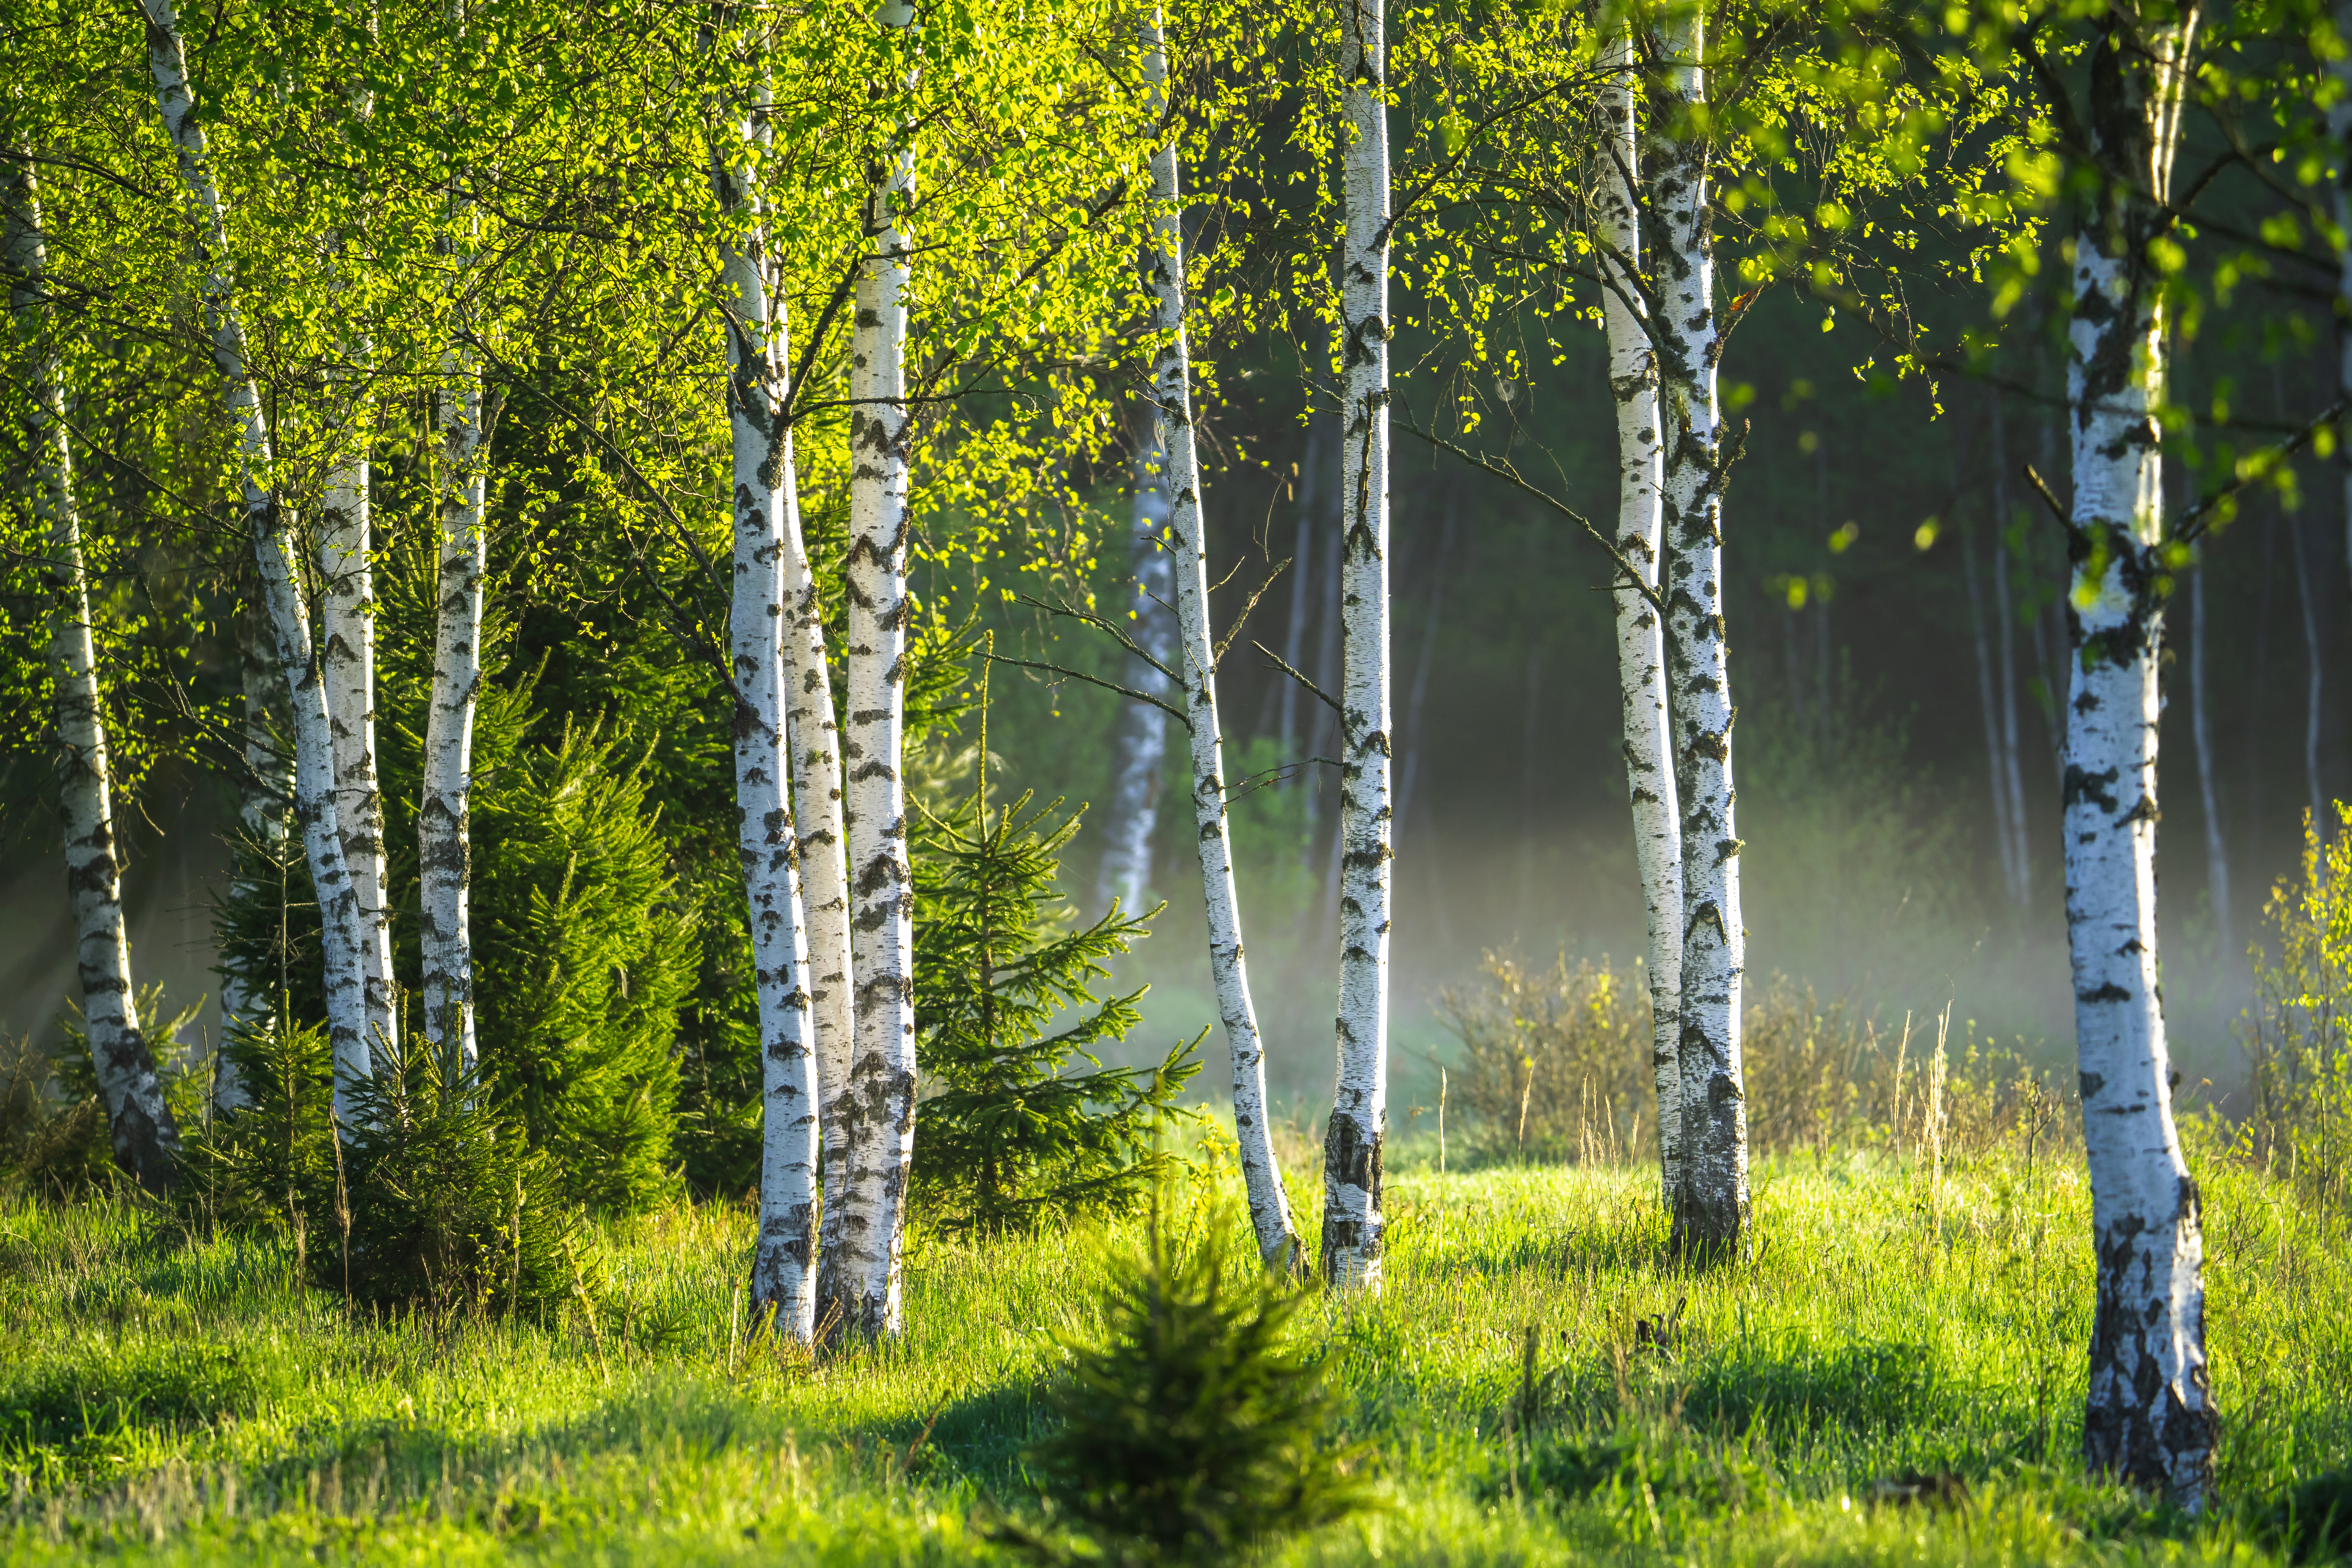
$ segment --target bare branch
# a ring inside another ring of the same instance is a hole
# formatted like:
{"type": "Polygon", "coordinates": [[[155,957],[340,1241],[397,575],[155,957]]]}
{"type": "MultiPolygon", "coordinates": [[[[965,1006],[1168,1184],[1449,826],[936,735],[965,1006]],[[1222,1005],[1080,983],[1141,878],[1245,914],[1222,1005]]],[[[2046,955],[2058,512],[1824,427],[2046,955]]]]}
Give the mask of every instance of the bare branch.
{"type": "Polygon", "coordinates": [[[1313,681],[1264,645],[1253,639],[1253,645],[1272,662],[1271,667],[1286,674],[1297,682],[1309,693],[1330,707],[1335,713],[1344,713],[1340,704],[1322,689],[1313,681]]]}

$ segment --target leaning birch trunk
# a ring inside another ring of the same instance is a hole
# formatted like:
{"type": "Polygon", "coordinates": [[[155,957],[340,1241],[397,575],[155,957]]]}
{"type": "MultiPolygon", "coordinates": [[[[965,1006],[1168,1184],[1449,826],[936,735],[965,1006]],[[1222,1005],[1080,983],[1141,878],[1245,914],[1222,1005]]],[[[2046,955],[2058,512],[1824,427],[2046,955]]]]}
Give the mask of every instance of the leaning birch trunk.
{"type": "Polygon", "coordinates": [[[2209,867],[2209,900],[2213,911],[2220,947],[2225,964],[2236,962],[2231,931],[2230,882],[2226,843],[2219,800],[2207,677],[2207,635],[2206,577],[2201,559],[2190,568],[2190,670],[2193,734],[2209,867]]]}
{"type": "Polygon", "coordinates": [[[1352,0],[1342,32],[1339,73],[1349,138],[1342,168],[1345,221],[1340,272],[1344,338],[1342,353],[1342,585],[1340,973],[1337,1025],[1338,1077],[1326,1147],[1322,1275],[1334,1289],[1380,1289],[1383,1248],[1382,1173],[1387,1089],[1391,873],[1390,604],[1388,587],[1389,173],[1383,0],[1352,0]]]}
{"type": "MultiPolygon", "coordinates": [[[[236,622],[243,703],[242,763],[237,778],[241,841],[231,900],[251,906],[269,897],[270,889],[250,873],[284,858],[293,792],[292,759],[280,742],[291,729],[291,709],[281,669],[268,651],[260,610],[247,583],[240,594],[236,622]]],[[[223,1041],[214,1054],[212,1099],[215,1110],[227,1115],[248,1107],[251,1099],[225,1045],[233,1037],[266,1032],[275,1021],[275,987],[260,978],[224,967],[221,997],[223,1041]]]]}
{"type": "Polygon", "coordinates": [[[321,510],[321,649],[333,745],[339,826],[359,910],[368,1036],[372,1050],[397,1042],[397,1023],[382,798],[374,753],[374,605],[372,592],[370,465],[361,434],[352,437],[355,447],[331,472],[321,510]]]}
{"type": "MultiPolygon", "coordinates": [[[[1227,821],[1206,565],[1202,486],[1191,407],[1178,147],[1172,137],[1154,153],[1152,166],[1155,230],[1145,261],[1145,281],[1155,300],[1160,343],[1151,370],[1155,444],[1165,455],[1175,596],[1190,750],[1196,848],[1202,879],[1211,968],[1231,1058],[1236,1136],[1255,1237],[1264,1262],[1286,1272],[1300,1264],[1300,1248],[1271,1137],[1261,1039],[1248,980],[1227,821]]],[[[1145,74],[1155,114],[1165,113],[1167,58],[1159,6],[1153,4],[1141,23],[1145,74]]]]}
{"type": "MultiPolygon", "coordinates": [[[[1671,1208],[1681,1177],[1679,1014],[1683,950],[1680,829],[1669,730],[1664,626],[1651,599],[1631,584],[1619,584],[1614,595],[1625,758],[1637,860],[1645,907],[1649,989],[1653,1020],[1653,1076],[1657,1105],[1662,1201],[1671,1208]]],[[[1604,239],[1602,307],[1609,344],[1611,385],[1617,405],[1620,489],[1616,546],[1624,561],[1643,572],[1642,586],[1655,594],[1660,583],[1662,445],[1658,368],[1643,284],[1639,205],[1639,57],[1630,34],[1616,47],[1604,99],[1607,124],[1599,173],[1604,239]]]]}
{"type": "Polygon", "coordinates": [[[298,586],[302,552],[291,520],[275,496],[272,451],[258,388],[251,372],[242,314],[236,300],[224,206],[211,169],[205,133],[196,121],[184,46],[170,0],[141,0],[159,110],[194,216],[203,312],[228,415],[238,432],[241,502],[258,560],[263,604],[290,697],[295,759],[294,804],[321,918],[325,1002],[334,1074],[334,1113],[347,1126],[353,1113],[352,1092],[371,1073],[360,907],[344,858],[336,807],[333,742],[323,678],[298,586]]]}
{"type": "Polygon", "coordinates": [[[20,413],[21,445],[32,466],[31,510],[47,538],[41,574],[48,603],[48,655],[58,744],[68,878],[85,1027],[116,1163],[152,1193],[166,1191],[176,1180],[180,1141],[138,1013],[122,908],[110,805],[110,770],[92,638],[59,357],[47,316],[46,254],[33,163],[27,155],[12,160],[6,196],[6,258],[12,282],[10,305],[32,384],[20,413]]]}
{"type": "MultiPolygon", "coordinates": [[[[1166,760],[1167,711],[1150,703],[1130,701],[1120,711],[1114,744],[1114,773],[1107,829],[1108,841],[1098,876],[1097,900],[1106,907],[1116,898],[1128,911],[1139,910],[1150,882],[1151,842],[1166,760]]],[[[1176,635],[1169,609],[1173,591],[1174,558],[1164,541],[1169,516],[1164,454],[1155,445],[1139,466],[1131,532],[1136,595],[1133,637],[1146,657],[1129,657],[1125,675],[1129,688],[1166,700],[1175,695],[1160,670],[1173,666],[1176,635]]]]}
{"type": "MultiPolygon", "coordinates": [[[[784,601],[783,499],[795,486],[790,430],[778,415],[775,382],[785,351],[781,303],[772,320],[761,207],[748,169],[730,170],[714,161],[713,178],[721,207],[748,226],[744,236],[722,237],[720,247],[729,362],[728,402],[733,456],[734,580],[730,617],[739,852],[746,891],[761,1046],[763,1134],[759,1231],[752,1263],[752,1306],[782,1336],[808,1344],[814,1334],[818,1101],[796,834],[788,791],[784,648],[793,633],[784,601]]],[[[769,141],[762,116],[740,126],[746,144],[769,141]]]]}
{"type": "Polygon", "coordinates": [[[2072,653],[2063,816],[2067,910],[2097,1282],[2083,1442],[2089,1467],[2200,1509],[2209,1489],[2216,1425],[2205,1358],[2199,1190],[2186,1165],[2173,1116],[2170,1064],[2159,995],[2155,855],[2165,544],[2156,410],[2163,401],[2167,337],[2151,247],[2171,226],[2158,204],[2168,201],[2197,15],[2193,5],[2149,26],[2110,17],[2094,53],[2092,152],[2104,166],[2126,171],[2083,202],[2075,239],[2074,312],[2069,328],[2068,405],[2073,439],[2072,588],[2066,602],[2072,653]]]}
{"type": "MultiPolygon", "coordinates": [[[[908,252],[898,225],[912,189],[913,151],[901,144],[877,163],[864,216],[871,247],[856,279],[850,371],[852,406],[849,545],[845,563],[847,725],[845,737],[856,1039],[846,1081],[835,1105],[847,1166],[839,1231],[825,1227],[841,1258],[827,1258],[827,1274],[842,1293],[819,1304],[829,1331],[896,1336],[902,1328],[901,1291],[908,1174],[912,1162],[917,1075],[912,1005],[912,893],[904,793],[904,668],[910,603],[908,577],[909,417],[904,396],[908,252]]],[[[885,0],[878,17],[886,26],[907,28],[913,12],[898,0],[885,0]]]]}
{"type": "MultiPolygon", "coordinates": [[[[1680,795],[1684,935],[1678,1041],[1682,1173],[1674,1213],[1673,1246],[1677,1255],[1701,1263],[1729,1260],[1742,1245],[1748,1215],[1747,1135],[1740,1037],[1744,945],[1731,755],[1733,709],[1727,672],[1721,523],[1725,454],[1716,391],[1718,345],[1709,223],[1709,146],[1685,124],[1655,146],[1650,183],[1659,231],[1651,271],[1657,278],[1661,395],[1664,429],[1663,509],[1670,566],[1664,574],[1673,735],[1680,795]]],[[[1696,110],[1706,100],[1703,22],[1694,14],[1679,14],[1658,41],[1666,101],[1696,110]]]]}

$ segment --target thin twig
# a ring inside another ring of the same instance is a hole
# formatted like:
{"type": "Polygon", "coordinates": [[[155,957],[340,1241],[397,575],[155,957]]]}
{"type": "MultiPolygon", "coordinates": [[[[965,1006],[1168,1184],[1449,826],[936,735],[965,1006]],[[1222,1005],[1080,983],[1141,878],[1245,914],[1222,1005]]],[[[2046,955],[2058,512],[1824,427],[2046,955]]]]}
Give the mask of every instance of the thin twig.
{"type": "Polygon", "coordinates": [[[1321,689],[1316,683],[1263,644],[1252,639],[1253,645],[1272,662],[1272,667],[1297,682],[1308,692],[1330,707],[1335,713],[1345,714],[1340,703],[1321,689]]]}
{"type": "Polygon", "coordinates": [[[1093,684],[1132,700],[1145,702],[1160,709],[1183,724],[1188,731],[1192,728],[1189,716],[1166,701],[1153,696],[1073,668],[1049,663],[989,654],[982,656],[990,663],[1001,663],[1034,669],[1093,684]]]}

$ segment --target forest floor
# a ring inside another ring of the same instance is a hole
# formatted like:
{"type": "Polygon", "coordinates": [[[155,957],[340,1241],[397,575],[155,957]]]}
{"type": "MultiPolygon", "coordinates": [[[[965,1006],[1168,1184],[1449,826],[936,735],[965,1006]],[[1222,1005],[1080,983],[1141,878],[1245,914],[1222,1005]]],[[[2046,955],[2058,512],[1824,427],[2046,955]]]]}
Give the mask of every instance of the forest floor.
{"type": "MultiPolygon", "coordinates": [[[[1507,1168],[1443,1174],[1398,1162],[1387,1288],[1376,1300],[1313,1303],[1294,1331],[1337,1369],[1349,1439],[1368,1442],[1383,1508],[1265,1549],[1268,1563],[2133,1563],[2268,1560],[2263,1520],[2295,1484],[2352,1464],[2352,1227],[2300,1205],[2286,1186],[2206,1148],[2197,1156],[2205,1198],[2212,1381],[2224,1417],[2218,1506],[2197,1521],[2082,1477],[2076,1457],[2092,1293],[2087,1184],[2074,1159],[1998,1154],[1931,1182],[1910,1165],[1868,1151],[1766,1163],[1756,1171],[1757,1257],[1704,1279],[1662,1268],[1654,1177],[1642,1169],[1507,1168]]],[[[0,1563],[103,1555],[146,1561],[952,1562],[992,1558],[994,1510],[1041,1517],[1021,1455],[1047,1419],[1044,1396],[1066,1348],[1096,1332],[1107,1274],[1133,1254],[1139,1223],[983,1245],[919,1237],[909,1261],[905,1341],[808,1367],[744,1345],[733,1331],[751,1231],[740,1206],[682,1206],[609,1232],[606,1310],[546,1326],[351,1313],[338,1297],[294,1288],[291,1246],[163,1241],[119,1201],[48,1205],[6,1201],[0,1220],[0,1563]]],[[[1204,1180],[1176,1224],[1239,1224],[1204,1180]]]]}

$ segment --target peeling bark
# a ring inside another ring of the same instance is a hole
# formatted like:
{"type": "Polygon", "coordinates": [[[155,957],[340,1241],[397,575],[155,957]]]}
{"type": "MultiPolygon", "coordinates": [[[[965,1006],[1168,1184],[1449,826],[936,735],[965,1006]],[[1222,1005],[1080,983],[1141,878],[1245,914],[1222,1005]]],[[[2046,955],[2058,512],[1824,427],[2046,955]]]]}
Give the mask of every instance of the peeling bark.
{"type": "MultiPolygon", "coordinates": [[[[1301,1252],[1271,1139],[1265,1085],[1264,1051],[1248,981],[1228,829],[1205,554],[1203,493],[1192,414],[1177,148],[1173,134],[1151,160],[1156,218],[1152,246],[1143,259],[1145,281],[1156,302],[1160,344],[1150,371],[1155,444],[1164,454],[1177,616],[1184,707],[1188,718],[1195,844],[1202,879],[1211,968],[1232,1065],[1234,1116],[1253,1227],[1261,1257],[1268,1265],[1286,1269],[1299,1266],[1301,1252]]],[[[1167,57],[1157,3],[1146,11],[1141,25],[1145,78],[1156,110],[1165,112],[1167,57]]]]}
{"type": "Polygon", "coordinates": [[[238,431],[241,508],[259,564],[262,601],[289,696],[295,752],[294,805],[321,916],[325,1003],[335,1079],[334,1111],[340,1123],[351,1121],[352,1088],[371,1072],[359,904],[344,858],[336,806],[333,745],[324,680],[298,588],[302,554],[290,515],[280,506],[274,487],[274,457],[235,290],[223,203],[212,173],[205,133],[196,121],[184,46],[170,0],[141,0],[160,115],[192,210],[203,314],[229,419],[238,431]]]}
{"type": "MultiPolygon", "coordinates": [[[[1168,714],[1148,702],[1128,702],[1119,712],[1114,743],[1113,784],[1106,824],[1107,843],[1098,873],[1097,901],[1106,907],[1116,898],[1129,912],[1141,910],[1150,884],[1152,835],[1166,762],[1168,714]]],[[[1130,636],[1157,664],[1173,668],[1177,636],[1171,614],[1176,563],[1165,537],[1169,513],[1163,451],[1154,445],[1139,462],[1133,507],[1131,550],[1137,593],[1130,636]]],[[[1129,689],[1169,700],[1176,694],[1152,662],[1129,655],[1124,679],[1129,689]]]]}
{"type": "Polygon", "coordinates": [[[2075,242],[2068,382],[2074,487],[2069,541],[2074,579],[2066,610],[2073,657],[2063,805],[2068,921],[2098,1280],[2084,1433],[2087,1465],[2199,1510],[2208,1496],[2216,1426],[2205,1360],[2199,1195],[2177,1137],[2158,980],[2155,855],[2164,567],[2159,436],[2151,415],[2164,396],[2166,335],[2150,244],[2161,234],[2197,17],[2193,5],[2178,16],[2141,22],[2123,49],[2124,18],[2107,17],[2093,51],[2091,134],[2105,164],[2133,172],[2083,198],[2075,242]]]}
{"type": "Polygon", "coordinates": [[[47,539],[39,576],[48,603],[48,664],[52,682],[67,874],[85,1029],[117,1165],[152,1193],[167,1192],[176,1182],[180,1140],[138,1012],[122,908],[110,797],[110,759],[92,639],[86,571],[80,539],[60,358],[47,316],[46,252],[33,163],[28,154],[7,161],[5,243],[11,311],[31,384],[19,415],[22,448],[31,459],[30,509],[47,539]]]}
{"type": "MultiPolygon", "coordinates": [[[[782,296],[771,313],[762,208],[750,167],[730,170],[714,155],[713,181],[721,207],[749,224],[747,235],[720,241],[729,365],[727,395],[732,441],[734,537],[730,639],[738,839],[754,963],[762,1065],[763,1137],[758,1236],[751,1271],[753,1312],[770,1316],[778,1335],[808,1344],[814,1336],[819,1082],[816,1074],[799,851],[788,786],[785,647],[796,632],[785,600],[785,515],[796,490],[791,429],[777,396],[781,366],[789,362],[782,296]]],[[[738,128],[746,144],[767,144],[771,132],[763,114],[754,114],[738,128]]]]}
{"type": "MultiPolygon", "coordinates": [[[[1659,140],[1653,144],[1649,184],[1658,231],[1652,268],[1658,294],[1660,398],[1665,430],[1662,488],[1668,561],[1664,578],[1668,616],[1668,679],[1681,820],[1684,939],[1678,1025],[1682,1169],[1672,1221],[1676,1255],[1705,1264],[1731,1260],[1745,1242],[1749,1204],[1746,1119],[1740,1047],[1744,943],[1731,751],[1734,717],[1727,669],[1721,526],[1723,483],[1728,461],[1717,398],[1718,326],[1714,298],[1708,145],[1701,140],[1659,140]]],[[[1705,104],[1704,26],[1696,14],[1675,17],[1654,42],[1663,106],[1669,113],[1705,104]]]]}
{"type": "Polygon", "coordinates": [[[1339,1060],[1334,1108],[1327,1134],[1321,1272],[1333,1289],[1380,1289],[1384,1243],[1381,1172],[1387,1096],[1392,827],[1389,543],[1389,162],[1383,0],[1350,0],[1342,23],[1339,77],[1349,131],[1342,172],[1345,225],[1339,269],[1342,303],[1342,584],[1340,974],[1336,1027],[1339,1060]]]}
{"type": "MultiPolygon", "coordinates": [[[[856,1038],[845,1085],[835,1104],[847,1167],[838,1233],[828,1223],[826,1270],[842,1293],[821,1303],[825,1331],[894,1336],[900,1332],[906,1196],[913,1147],[917,1073],[912,1002],[912,895],[904,795],[904,681],[910,594],[908,579],[909,414],[904,398],[908,252],[898,223],[912,192],[913,153],[902,143],[876,163],[864,218],[871,248],[856,279],[851,350],[850,542],[845,564],[847,726],[844,737],[856,1038]]],[[[912,9],[892,0],[878,14],[885,26],[906,27],[912,9]]]]}
{"type": "MultiPolygon", "coordinates": [[[[1614,596],[1624,752],[1637,861],[1645,910],[1648,982],[1653,1018],[1653,1069],[1659,1137],[1662,1203],[1672,1207],[1681,1181],[1680,993],[1683,950],[1680,831],[1668,713],[1664,625],[1650,601],[1630,584],[1619,584],[1614,596]]],[[[1596,163],[1602,233],[1603,306],[1612,395],[1616,401],[1620,489],[1616,542],[1621,556],[1642,570],[1644,585],[1654,591],[1661,584],[1663,447],[1658,369],[1642,272],[1643,255],[1636,181],[1640,179],[1639,57],[1629,34],[1612,47],[1612,77],[1604,89],[1605,142],[1596,163]]]]}

